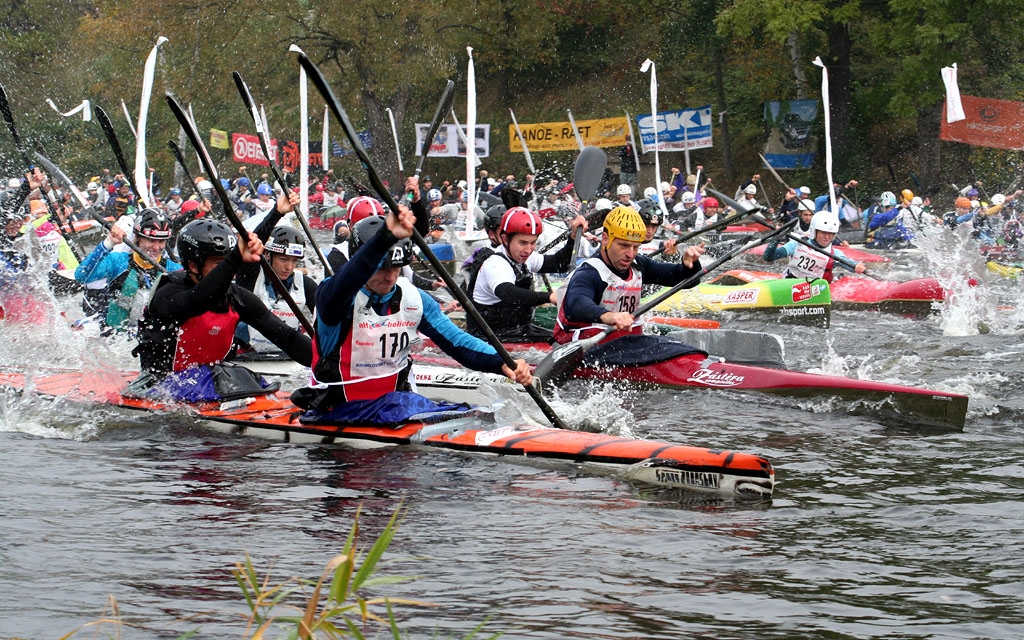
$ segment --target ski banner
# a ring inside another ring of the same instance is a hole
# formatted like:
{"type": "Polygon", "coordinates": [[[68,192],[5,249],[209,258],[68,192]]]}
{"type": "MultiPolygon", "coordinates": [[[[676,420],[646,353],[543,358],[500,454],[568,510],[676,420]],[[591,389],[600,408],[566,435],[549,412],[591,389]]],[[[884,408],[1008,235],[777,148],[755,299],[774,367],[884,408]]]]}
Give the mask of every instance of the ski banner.
{"type": "Polygon", "coordinates": [[[659,111],[653,119],[651,114],[638,114],[636,119],[641,139],[641,153],[656,151],[682,151],[690,149],[708,148],[713,146],[712,133],[711,104],[700,107],[667,111],[659,111]],[[657,144],[655,147],[655,131],[657,131],[657,144]]]}
{"type": "MultiPolygon", "coordinates": [[[[453,124],[442,124],[438,129],[428,153],[428,157],[464,157],[466,153],[466,145],[460,138],[458,126],[453,124]]],[[[490,124],[477,124],[475,128],[475,148],[477,157],[489,157],[490,131],[490,124]]],[[[430,123],[417,123],[415,127],[416,133],[416,156],[420,155],[425,137],[430,127],[430,123]]],[[[464,125],[461,131],[465,131],[464,125]]]]}
{"type": "MultiPolygon", "coordinates": [[[[232,133],[232,146],[233,160],[238,163],[259,165],[264,166],[269,166],[269,163],[262,151],[258,137],[254,135],[238,133],[232,133]]],[[[269,140],[270,151],[276,162],[278,154],[277,146],[277,140],[269,140]]]]}
{"type": "MultiPolygon", "coordinates": [[[[625,117],[613,117],[600,119],[576,120],[576,133],[569,122],[521,123],[519,125],[531,153],[550,151],[577,151],[579,147],[577,141],[577,132],[585,146],[608,147],[623,147],[628,137],[627,123],[625,117]]],[[[510,152],[523,154],[523,145],[514,125],[509,123],[510,152]]]]}
{"type": "Polygon", "coordinates": [[[812,133],[818,117],[819,103],[817,99],[766,101],[764,105],[764,124],[766,140],[764,150],[764,156],[773,168],[791,170],[811,166],[815,162],[818,143],[818,137],[812,133]]]}
{"type": "Polygon", "coordinates": [[[962,95],[961,98],[965,119],[951,123],[947,122],[946,107],[944,103],[939,139],[979,146],[1012,150],[1024,150],[1024,102],[1011,101],[962,95]]]}

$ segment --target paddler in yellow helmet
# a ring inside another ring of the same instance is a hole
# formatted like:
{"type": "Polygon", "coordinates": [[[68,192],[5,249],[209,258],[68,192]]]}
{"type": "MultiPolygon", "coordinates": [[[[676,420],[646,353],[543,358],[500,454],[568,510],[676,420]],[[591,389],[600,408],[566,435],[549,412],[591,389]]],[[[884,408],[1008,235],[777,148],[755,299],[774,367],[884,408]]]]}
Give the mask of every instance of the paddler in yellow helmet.
{"type": "Polygon", "coordinates": [[[638,212],[631,207],[619,206],[608,213],[603,224],[603,236],[598,254],[584,261],[573,273],[564,288],[565,292],[559,303],[557,320],[554,329],[554,336],[557,342],[566,343],[592,336],[611,326],[618,330],[629,330],[636,323],[632,313],[640,306],[641,289],[644,284],[672,286],[700,272],[701,268],[699,259],[704,251],[704,245],[688,246],[682,252],[680,263],[667,263],[657,262],[638,254],[639,247],[645,241],[646,225],[638,212]]]}

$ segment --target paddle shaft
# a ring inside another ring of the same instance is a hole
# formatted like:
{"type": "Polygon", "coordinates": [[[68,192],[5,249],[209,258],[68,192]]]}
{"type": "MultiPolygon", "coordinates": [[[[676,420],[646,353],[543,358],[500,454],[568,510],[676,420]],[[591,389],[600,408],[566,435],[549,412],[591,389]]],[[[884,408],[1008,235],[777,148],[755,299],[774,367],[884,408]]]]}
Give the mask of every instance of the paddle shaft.
{"type": "MultiPolygon", "coordinates": [[[[70,189],[82,207],[86,211],[109,232],[112,227],[111,223],[98,213],[81,192],[64,172],[51,161],[36,151],[35,155],[40,164],[60,182],[70,189]]],[[[129,238],[125,237],[123,241],[131,250],[146,259],[146,254],[129,238]]],[[[159,263],[153,263],[156,269],[163,273],[167,273],[166,268],[159,263]]]]}
{"type": "MultiPolygon", "coordinates": [[[[399,210],[398,204],[380,179],[354,128],[342,106],[320,71],[308,57],[300,53],[299,61],[341,124],[352,145],[353,149],[364,165],[372,185],[396,215],[399,210]]],[[[449,290],[481,328],[488,340],[510,370],[515,370],[517,366],[512,357],[480,314],[470,299],[435,255],[418,230],[414,226],[412,236],[414,242],[446,284],[449,290]]],[[[566,426],[543,397],[535,385],[531,384],[524,387],[551,423],[558,428],[566,428],[566,426]]]]}
{"type": "MultiPolygon", "coordinates": [[[[679,231],[670,231],[678,236],[676,239],[677,244],[684,243],[693,238],[704,234],[711,231],[726,227],[754,214],[758,211],[758,208],[744,211],[739,215],[721,220],[697,230],[683,234],[679,231]]],[[[650,258],[656,257],[665,251],[665,246],[647,256],[650,258]]]]}
{"type": "MultiPolygon", "coordinates": [[[[421,173],[424,162],[429,152],[438,129],[443,121],[446,114],[450,111],[454,98],[455,85],[453,81],[447,80],[446,86],[439,101],[432,119],[421,147],[421,152],[414,175],[418,177],[421,173]]],[[[408,197],[410,202],[413,198],[411,192],[408,197]]]]}
{"type": "MultiPolygon", "coordinates": [[[[264,156],[267,160],[276,179],[286,195],[289,189],[278,164],[269,151],[269,133],[265,128],[261,117],[255,107],[255,103],[248,86],[237,71],[233,71],[232,75],[240,95],[255,123],[257,134],[264,156]]],[[[333,270],[323,254],[302,211],[296,207],[294,213],[311,244],[313,250],[324,269],[325,274],[329,277],[333,275],[333,270]]],[[[219,189],[218,194],[223,193],[224,189],[219,189]]],[[[225,200],[225,210],[229,206],[225,200]]]]}
{"type": "Polygon", "coordinates": [[[145,203],[134,181],[128,177],[133,175],[130,171],[110,119],[101,107],[95,106],[94,112],[114,153],[115,157],[124,179],[129,185],[136,199],[136,202],[140,208],[145,208],[145,203]]]}
{"type": "MultiPolygon", "coordinates": [[[[169,93],[166,97],[169,106],[183,128],[197,152],[205,170],[210,176],[213,185],[224,205],[225,215],[240,236],[240,242],[247,242],[249,233],[234,210],[232,205],[223,186],[220,182],[214,165],[196,129],[194,124],[174,98],[169,93]]],[[[286,287],[269,263],[267,257],[263,254],[259,262],[266,278],[272,285],[277,293],[286,303],[309,336],[312,337],[314,332],[313,326],[291,296],[286,287]]]]}

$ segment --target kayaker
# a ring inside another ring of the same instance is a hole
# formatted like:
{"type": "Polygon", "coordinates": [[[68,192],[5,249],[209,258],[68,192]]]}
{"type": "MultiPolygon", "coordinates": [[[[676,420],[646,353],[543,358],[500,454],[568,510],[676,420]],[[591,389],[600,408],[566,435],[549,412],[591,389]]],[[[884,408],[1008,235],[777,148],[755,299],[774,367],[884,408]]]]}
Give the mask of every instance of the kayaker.
{"type": "MultiPolygon", "coordinates": [[[[139,324],[139,343],[132,353],[140,357],[142,373],[125,391],[126,395],[164,395],[184,401],[219,400],[265,392],[269,386],[246,369],[223,362],[231,352],[236,325],[242,320],[257,330],[297,362],[309,366],[312,360],[311,339],[280,321],[253,292],[233,283],[234,276],[243,263],[260,261],[264,246],[255,233],[250,233],[244,243],[239,243],[233,229],[218,221],[206,218],[188,223],[178,236],[178,254],[184,268],[161,278],[139,324]]],[[[276,206],[283,214],[293,210],[292,200],[282,194],[278,196],[276,206]]]]}
{"type": "MultiPolygon", "coordinates": [[[[478,371],[500,373],[528,385],[532,378],[525,360],[516,360],[516,370],[508,369],[491,346],[459,329],[443,314],[438,303],[400,276],[401,269],[411,261],[412,246],[410,240],[415,219],[411,210],[401,205],[399,212],[364,219],[352,228],[350,260],[333,276],[324,280],[317,289],[314,357],[311,384],[292,393],[292,401],[301,408],[335,416],[355,408],[354,401],[390,401],[392,392],[406,392],[412,390],[410,347],[420,331],[462,365],[478,371]]],[[[367,411],[377,417],[376,404],[367,411]]]]}
{"type": "MultiPolygon", "coordinates": [[[[811,279],[822,278],[829,282],[833,281],[833,270],[836,262],[833,258],[846,258],[845,254],[832,244],[841,226],[837,215],[827,211],[821,211],[814,214],[811,223],[813,237],[808,240],[830,256],[799,243],[795,240],[791,240],[784,245],[779,246],[777,237],[771,239],[766,246],[763,257],[767,263],[785,257],[789,257],[789,263],[784,274],[785,278],[807,278],[811,279]]],[[[853,271],[863,273],[867,266],[862,262],[857,262],[853,271]]]]}
{"type": "Polygon", "coordinates": [[[182,266],[168,257],[166,246],[171,234],[170,218],[165,212],[155,208],[145,208],[135,219],[133,228],[136,245],[143,253],[117,251],[128,235],[121,222],[113,224],[108,235],[83,261],[75,271],[75,279],[87,286],[99,283],[101,288],[86,288],[86,296],[91,310],[98,314],[102,326],[118,331],[134,328],[149,292],[160,273],[156,265],[161,265],[169,272],[181,270],[182,266]]]}
{"type": "Polygon", "coordinates": [[[904,218],[911,215],[908,201],[905,206],[897,206],[896,195],[887,191],[881,194],[881,205],[883,212],[875,214],[868,223],[869,237],[866,246],[873,248],[896,249],[903,248],[910,245],[914,237],[912,232],[905,223],[904,218]]]}
{"type": "Polygon", "coordinates": [[[680,263],[660,263],[637,253],[647,231],[639,213],[632,208],[619,206],[612,210],[605,218],[603,225],[604,234],[599,253],[583,262],[574,272],[564,287],[565,292],[559,304],[554,336],[557,342],[564,343],[585,338],[600,333],[608,324],[618,330],[639,329],[632,314],[640,305],[640,292],[645,283],[672,286],[700,272],[700,256],[704,251],[704,245],[688,246],[682,253],[680,263]]]}
{"type": "Polygon", "coordinates": [[[656,252],[661,251],[664,256],[676,256],[676,242],[675,238],[664,240],[656,240],[655,236],[661,228],[664,221],[660,207],[651,200],[643,199],[638,202],[639,212],[645,226],[645,236],[644,241],[639,250],[641,255],[649,255],[656,252]]]}
{"type": "MultiPolygon", "coordinates": [[[[296,267],[306,257],[306,244],[304,235],[288,224],[273,227],[264,246],[272,269],[284,285],[297,306],[308,311],[311,317],[315,309],[314,299],[317,283],[296,267]]],[[[243,265],[239,270],[237,278],[238,284],[251,291],[284,323],[297,330],[301,330],[301,324],[283,297],[279,295],[274,287],[257,263],[243,265]]],[[[242,349],[264,353],[281,353],[280,349],[259,332],[241,321],[235,331],[235,336],[242,349]]]]}
{"type": "MultiPolygon", "coordinates": [[[[573,257],[573,238],[576,228],[587,230],[586,220],[579,214],[569,224],[569,238],[560,250],[552,254],[540,254],[535,251],[537,240],[543,229],[543,222],[537,213],[523,207],[514,207],[507,210],[502,217],[498,231],[500,246],[494,249],[484,248],[475,253],[472,262],[464,272],[467,291],[486,322],[502,341],[517,342],[551,341],[551,331],[532,324],[534,307],[557,302],[556,292],[533,291],[534,273],[563,273],[568,271],[573,257]]],[[[468,333],[479,337],[485,335],[482,328],[468,315],[466,323],[468,333]]]]}

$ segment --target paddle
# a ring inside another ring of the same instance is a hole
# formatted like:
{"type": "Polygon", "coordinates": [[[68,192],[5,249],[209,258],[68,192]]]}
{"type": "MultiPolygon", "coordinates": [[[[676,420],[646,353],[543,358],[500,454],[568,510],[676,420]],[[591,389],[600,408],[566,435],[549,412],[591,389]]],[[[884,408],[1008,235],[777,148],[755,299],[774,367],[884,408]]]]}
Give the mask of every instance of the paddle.
{"type": "MultiPolygon", "coordinates": [[[[574,179],[573,186],[582,203],[582,214],[586,216],[589,202],[596,192],[607,166],[607,155],[603,149],[591,146],[587,146],[582,148],[574,167],[574,179]]],[[[577,256],[582,235],[582,227],[577,227],[574,237],[573,260],[570,266],[570,273],[575,267],[575,257],[577,256]]]]}
{"type": "MultiPolygon", "coordinates": [[[[580,365],[587,353],[613,331],[614,327],[609,327],[598,334],[587,339],[573,342],[554,348],[536,367],[534,375],[553,384],[557,384],[565,379],[580,365]]],[[[788,231],[798,221],[794,220],[779,228],[770,231],[747,242],[741,246],[736,247],[695,274],[672,287],[641,306],[632,314],[635,319],[657,306],[676,293],[699,282],[702,276],[712,271],[734,257],[788,231]]]]}
{"type": "MultiPolygon", "coordinates": [[[[738,215],[727,218],[693,231],[684,233],[681,231],[668,230],[677,235],[676,244],[681,244],[706,233],[712,231],[732,225],[764,209],[759,205],[751,209],[742,211],[738,215]]],[[[647,256],[652,259],[665,251],[665,247],[662,247],[647,256]]]]}
{"type": "MultiPolygon", "coordinates": [[[[391,210],[397,214],[399,208],[394,198],[381,181],[349,118],[318,67],[301,51],[298,55],[299,61],[341,124],[355,152],[364,165],[372,185],[391,210]]],[[[486,322],[467,295],[436,256],[418,231],[414,226],[412,238],[414,242],[446,284],[450,293],[454,295],[466,311],[480,326],[488,340],[510,369],[516,369],[516,363],[486,322]]],[[[566,426],[543,397],[535,384],[524,386],[527,391],[547,418],[558,428],[566,428],[566,426]]]]}
{"type": "MultiPolygon", "coordinates": [[[[221,200],[224,204],[225,215],[240,237],[240,242],[246,242],[249,234],[235,211],[226,191],[220,181],[214,164],[194,124],[172,95],[167,94],[165,99],[196,151],[202,164],[221,200]]],[[[277,293],[286,303],[309,336],[314,334],[313,326],[292,298],[284,284],[273,269],[264,254],[259,262],[266,278],[272,285],[277,293]]]]}
{"type": "MultiPolygon", "coordinates": [[[[420,155],[414,175],[419,178],[424,162],[431,148],[435,136],[446,115],[451,109],[454,98],[455,85],[453,81],[447,80],[446,86],[439,101],[423,142],[420,155]]],[[[414,198],[412,193],[408,193],[407,201],[411,202],[414,198]]]]}
{"type": "Polygon", "coordinates": [[[140,208],[145,208],[145,203],[133,180],[129,179],[129,176],[133,175],[128,166],[112,124],[109,118],[103,109],[96,105],[93,110],[113,151],[124,180],[128,184],[136,199],[137,206],[140,208]]]}
{"type": "MultiPolygon", "coordinates": [[[[112,226],[88,201],[84,194],[77,188],[66,174],[51,161],[39,152],[33,153],[41,166],[59,182],[72,192],[83,208],[109,232],[112,226]]],[[[146,254],[129,238],[125,237],[123,241],[132,251],[146,259],[146,254]]],[[[158,263],[153,263],[156,269],[163,273],[167,273],[166,267],[158,263]]]]}
{"type": "MultiPolygon", "coordinates": [[[[807,239],[788,232],[786,237],[818,252],[853,270],[856,268],[856,263],[845,258],[832,254],[834,253],[818,246],[807,239]]],[[[752,217],[757,223],[769,229],[778,229],[775,225],[759,214],[754,214],[752,217]]],[[[723,194],[714,190],[708,189],[713,193],[720,198],[730,206],[734,206],[734,201],[723,194]]],[[[871,278],[878,280],[882,279],[864,270],[863,274],[871,278]]]]}
{"type": "MultiPolygon", "coordinates": [[[[258,137],[264,156],[267,160],[276,179],[285,194],[289,193],[289,188],[278,164],[269,151],[269,133],[247,85],[237,71],[233,71],[232,75],[239,93],[255,125],[258,137]]],[[[333,270],[321,251],[315,238],[302,211],[297,208],[293,212],[298,220],[327,276],[333,276],[333,270]]],[[[224,205],[227,209],[227,200],[224,205]]]]}
{"type": "MultiPolygon", "coordinates": [[[[27,154],[26,149],[19,135],[15,124],[5,88],[0,83],[0,113],[5,121],[17,149],[24,161],[26,167],[30,172],[34,165],[27,154]]],[[[68,227],[71,231],[75,241],[69,242],[64,232],[63,225],[58,214],[48,196],[44,193],[42,199],[46,206],[49,214],[49,219],[56,228],[58,232],[68,245],[76,259],[80,261],[84,258],[84,253],[81,249],[77,233],[69,222],[68,227]]]]}

